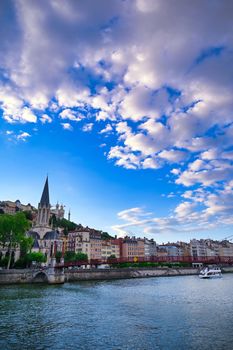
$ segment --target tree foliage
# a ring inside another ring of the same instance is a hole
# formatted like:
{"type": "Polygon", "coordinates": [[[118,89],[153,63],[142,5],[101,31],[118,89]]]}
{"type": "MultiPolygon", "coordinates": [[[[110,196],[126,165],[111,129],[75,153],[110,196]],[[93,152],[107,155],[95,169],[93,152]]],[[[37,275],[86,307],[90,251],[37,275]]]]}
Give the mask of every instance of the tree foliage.
{"type": "Polygon", "coordinates": [[[26,258],[26,260],[30,265],[33,262],[45,263],[47,259],[45,255],[43,253],[39,252],[30,252],[32,253],[28,253],[25,258],[26,258]]]}
{"type": "Polygon", "coordinates": [[[77,224],[68,220],[64,218],[60,219],[58,217],[57,219],[54,213],[50,219],[50,224],[52,224],[53,228],[63,228],[66,234],[67,233],[70,231],[74,231],[77,227],[77,224]]]}
{"type": "Polygon", "coordinates": [[[116,259],[116,256],[117,255],[113,254],[111,255],[107,258],[108,260],[112,259],[116,259]]]}
{"type": "Polygon", "coordinates": [[[22,239],[20,243],[20,256],[23,257],[30,251],[31,251],[33,244],[34,241],[32,237],[28,237],[24,236],[23,238],[22,236],[22,239]]]}
{"type": "Polygon", "coordinates": [[[107,232],[100,231],[101,233],[101,239],[105,240],[114,239],[114,237],[113,237],[107,232]]]}
{"type": "Polygon", "coordinates": [[[7,247],[9,252],[9,255],[7,268],[9,268],[11,263],[11,259],[13,250],[14,249],[22,244],[26,247],[27,246],[31,244],[30,239],[28,242],[25,234],[26,230],[30,227],[29,223],[24,214],[24,213],[21,212],[14,215],[6,214],[1,215],[0,218],[0,242],[3,247],[7,247]]]}
{"type": "Polygon", "coordinates": [[[66,262],[83,261],[88,260],[88,258],[87,254],[80,252],[76,253],[71,251],[67,251],[64,256],[64,261],[66,262]]]}
{"type": "Polygon", "coordinates": [[[45,263],[47,259],[45,255],[43,253],[39,252],[31,252],[29,253],[28,253],[24,256],[17,260],[15,264],[14,263],[14,268],[22,268],[31,267],[31,266],[33,262],[38,263],[45,263]]]}
{"type": "Polygon", "coordinates": [[[22,212],[24,213],[27,220],[32,221],[33,219],[33,215],[32,211],[27,210],[26,212],[26,210],[22,212]]]}

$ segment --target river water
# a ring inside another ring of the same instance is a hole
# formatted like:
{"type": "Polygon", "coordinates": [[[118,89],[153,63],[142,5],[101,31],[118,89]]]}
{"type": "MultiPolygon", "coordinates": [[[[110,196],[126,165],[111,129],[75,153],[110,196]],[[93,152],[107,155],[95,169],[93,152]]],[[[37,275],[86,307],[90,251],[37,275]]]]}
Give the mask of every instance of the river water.
{"type": "Polygon", "coordinates": [[[75,349],[80,350],[97,349],[131,349],[135,350],[160,349],[196,349],[215,349],[233,350],[233,274],[227,274],[222,279],[208,280],[200,280],[197,276],[139,279],[93,282],[79,282],[56,286],[34,285],[0,286],[0,350],[15,349],[55,349],[64,350],[75,349]]]}

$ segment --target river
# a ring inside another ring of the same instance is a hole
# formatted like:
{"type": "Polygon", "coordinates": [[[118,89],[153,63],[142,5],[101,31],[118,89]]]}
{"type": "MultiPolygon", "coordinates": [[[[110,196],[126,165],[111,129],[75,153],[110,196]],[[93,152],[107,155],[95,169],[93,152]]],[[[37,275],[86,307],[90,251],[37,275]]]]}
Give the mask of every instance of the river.
{"type": "Polygon", "coordinates": [[[36,285],[0,286],[0,349],[4,350],[21,349],[77,350],[102,349],[131,349],[135,350],[160,349],[175,349],[179,350],[196,349],[206,350],[219,349],[229,350],[233,349],[233,274],[225,274],[222,279],[208,280],[201,280],[196,276],[154,278],[93,282],[71,283],[56,286],[36,285]]]}

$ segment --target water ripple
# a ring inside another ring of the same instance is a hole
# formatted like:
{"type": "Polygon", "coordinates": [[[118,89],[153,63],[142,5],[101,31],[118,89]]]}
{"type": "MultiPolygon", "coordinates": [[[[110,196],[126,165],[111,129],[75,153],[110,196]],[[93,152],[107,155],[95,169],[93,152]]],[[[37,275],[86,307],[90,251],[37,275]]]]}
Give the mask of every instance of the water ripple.
{"type": "Polygon", "coordinates": [[[233,275],[225,275],[222,279],[206,281],[199,280],[196,276],[180,277],[125,280],[98,282],[88,282],[68,284],[61,286],[10,286],[0,287],[0,349],[6,350],[19,349],[46,350],[90,350],[94,349],[123,350],[175,349],[206,350],[217,349],[232,350],[233,334],[232,330],[233,316],[232,312],[233,304],[233,275]]]}

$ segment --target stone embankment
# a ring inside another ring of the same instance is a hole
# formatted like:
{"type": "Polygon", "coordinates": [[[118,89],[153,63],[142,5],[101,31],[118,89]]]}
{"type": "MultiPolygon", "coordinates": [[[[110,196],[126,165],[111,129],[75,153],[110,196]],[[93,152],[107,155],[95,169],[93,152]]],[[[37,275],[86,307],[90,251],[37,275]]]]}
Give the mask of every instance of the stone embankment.
{"type": "Polygon", "coordinates": [[[97,280],[103,280],[122,279],[137,278],[169,276],[194,275],[198,274],[198,269],[194,268],[123,268],[121,269],[107,269],[77,270],[69,270],[65,272],[65,281],[68,282],[80,281],[97,280]]]}
{"type": "MultiPolygon", "coordinates": [[[[103,280],[123,279],[138,278],[161,277],[173,276],[198,275],[198,269],[194,268],[124,268],[122,269],[104,269],[68,270],[63,274],[59,270],[54,272],[54,271],[38,269],[24,269],[0,270],[0,285],[9,284],[21,284],[42,283],[55,284],[59,283],[80,281],[103,280]]],[[[223,267],[222,270],[225,273],[229,272],[233,273],[233,266],[229,267],[223,267]]]]}
{"type": "Polygon", "coordinates": [[[5,284],[24,284],[39,283],[56,284],[60,284],[64,283],[65,279],[65,274],[63,273],[65,272],[60,269],[55,269],[51,267],[44,269],[40,268],[28,269],[18,269],[4,270],[0,270],[0,285],[5,284]]]}
{"type": "MultiPolygon", "coordinates": [[[[130,278],[135,278],[158,277],[179,276],[194,275],[198,275],[200,269],[196,268],[168,268],[163,267],[159,268],[133,268],[111,269],[106,269],[100,270],[102,269],[82,270],[69,270],[65,272],[65,281],[67,282],[95,280],[106,280],[130,278]]],[[[223,273],[233,272],[233,266],[229,267],[221,267],[223,273]]]]}

